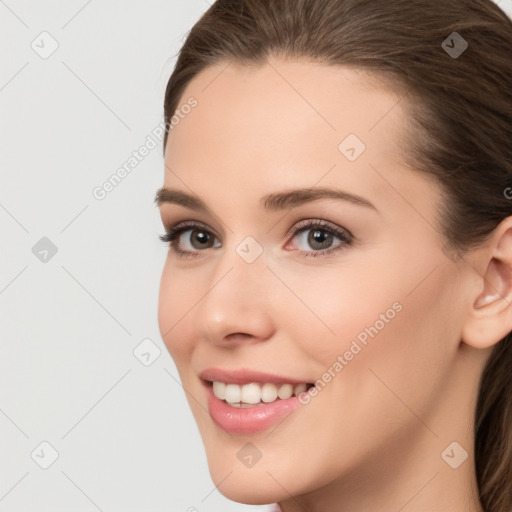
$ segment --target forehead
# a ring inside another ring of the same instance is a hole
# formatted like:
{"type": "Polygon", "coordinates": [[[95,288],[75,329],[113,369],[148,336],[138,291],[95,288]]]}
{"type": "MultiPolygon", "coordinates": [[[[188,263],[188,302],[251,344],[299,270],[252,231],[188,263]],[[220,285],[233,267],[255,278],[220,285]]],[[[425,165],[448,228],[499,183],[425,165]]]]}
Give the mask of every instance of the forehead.
{"type": "Polygon", "coordinates": [[[204,70],[189,83],[181,98],[178,109],[193,97],[197,103],[194,108],[183,110],[176,125],[170,131],[166,151],[165,186],[183,187],[180,177],[195,194],[208,196],[207,187],[215,186],[217,195],[229,195],[243,182],[246,192],[260,197],[277,188],[311,187],[317,184],[342,186],[355,193],[392,200],[389,182],[381,177],[393,171],[395,179],[403,183],[421,179],[402,166],[400,150],[407,125],[402,91],[395,91],[368,73],[344,67],[335,67],[312,62],[271,59],[266,64],[245,66],[231,62],[225,62],[204,70]],[[346,153],[353,146],[355,151],[346,153]]]}
{"type": "Polygon", "coordinates": [[[183,106],[191,96],[196,98],[198,104],[187,122],[180,116],[180,129],[173,127],[169,138],[180,142],[180,133],[184,136],[209,133],[209,140],[201,140],[202,144],[228,143],[225,134],[240,133],[239,137],[233,138],[233,145],[239,145],[243,140],[257,148],[259,141],[281,146],[305,137],[323,136],[328,144],[348,133],[357,133],[368,140],[372,138],[370,133],[380,125],[375,133],[382,136],[388,133],[390,125],[400,121],[401,108],[393,108],[400,102],[401,94],[386,87],[375,76],[363,71],[339,66],[328,66],[314,62],[270,59],[267,63],[255,65],[242,65],[234,62],[222,63],[205,69],[189,83],[179,103],[183,106]],[[248,135],[256,138],[248,141],[248,135]]]}

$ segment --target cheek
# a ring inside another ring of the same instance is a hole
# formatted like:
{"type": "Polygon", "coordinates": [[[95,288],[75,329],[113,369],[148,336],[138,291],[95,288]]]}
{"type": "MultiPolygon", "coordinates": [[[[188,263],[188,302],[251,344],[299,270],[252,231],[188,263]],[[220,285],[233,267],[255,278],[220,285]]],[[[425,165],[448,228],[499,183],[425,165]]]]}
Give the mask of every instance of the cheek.
{"type": "Polygon", "coordinates": [[[191,349],[190,343],[191,333],[187,334],[186,330],[190,326],[187,320],[187,316],[193,306],[199,299],[199,294],[193,291],[197,289],[186,276],[181,272],[174,270],[172,262],[166,262],[163,269],[160,282],[158,309],[158,322],[161,336],[171,356],[177,363],[188,355],[191,349]]]}
{"type": "Polygon", "coordinates": [[[457,344],[457,323],[452,304],[457,300],[453,274],[448,267],[436,266],[436,261],[411,262],[383,258],[380,265],[375,264],[354,268],[349,265],[328,268],[303,270],[300,279],[289,274],[283,278],[302,301],[290,296],[285,303],[290,306],[281,310],[279,317],[281,321],[286,320],[289,331],[295,333],[294,337],[302,352],[312,363],[318,377],[330,382],[335,380],[339,383],[328,387],[337,395],[339,389],[345,400],[347,391],[371,403],[377,387],[384,387],[378,379],[379,375],[402,395],[416,401],[420,394],[434,389],[447,374],[452,356],[457,344]],[[419,376],[432,385],[418,388],[419,376]],[[332,378],[342,374],[347,378],[332,378]]]}
{"type": "MultiPolygon", "coordinates": [[[[294,291],[322,321],[295,298],[287,321],[303,357],[316,370],[321,390],[311,402],[311,413],[306,414],[303,431],[322,431],[322,439],[344,439],[339,444],[305,445],[301,456],[307,461],[333,460],[329,469],[334,476],[357,460],[362,460],[386,446],[397,447],[405,438],[425,428],[418,418],[427,418],[441,396],[450,371],[457,330],[451,305],[456,295],[452,272],[447,268],[438,268],[424,280],[435,265],[425,261],[422,265],[388,267],[385,273],[372,275],[359,273],[360,278],[354,278],[354,272],[341,271],[338,280],[332,268],[329,280],[318,274],[293,282],[294,291]],[[318,423],[319,415],[331,420],[318,423]],[[367,439],[367,444],[361,446],[360,439],[367,439]],[[323,322],[336,332],[331,334],[323,322]]],[[[318,471],[325,475],[325,462],[319,462],[318,471]]]]}
{"type": "Polygon", "coordinates": [[[293,338],[310,357],[320,363],[319,367],[327,368],[336,360],[337,356],[351,349],[354,339],[363,347],[368,346],[370,341],[378,331],[379,335],[389,329],[390,324],[398,321],[403,309],[400,303],[404,299],[398,282],[390,278],[390,272],[372,276],[367,269],[358,268],[342,262],[328,267],[302,267],[299,273],[281,269],[281,276],[295,296],[283,293],[280,297],[279,317],[275,319],[282,326],[285,319],[288,331],[296,333],[293,338]]]}

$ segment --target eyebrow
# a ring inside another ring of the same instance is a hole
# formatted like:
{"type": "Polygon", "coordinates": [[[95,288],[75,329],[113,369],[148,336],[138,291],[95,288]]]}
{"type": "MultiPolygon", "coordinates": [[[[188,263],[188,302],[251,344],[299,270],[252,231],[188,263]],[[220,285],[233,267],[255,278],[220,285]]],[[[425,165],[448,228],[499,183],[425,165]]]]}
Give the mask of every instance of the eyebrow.
{"type": "MultiPolygon", "coordinates": [[[[359,206],[363,206],[374,210],[378,212],[377,208],[369,201],[362,197],[342,190],[323,187],[305,188],[292,190],[269,194],[261,198],[260,204],[263,209],[270,212],[274,212],[286,209],[291,209],[316,200],[325,199],[331,199],[342,200],[359,206]]],[[[162,187],[156,192],[154,201],[158,207],[165,203],[170,203],[179,205],[208,214],[213,214],[206,204],[198,197],[179,190],[162,187]]]]}

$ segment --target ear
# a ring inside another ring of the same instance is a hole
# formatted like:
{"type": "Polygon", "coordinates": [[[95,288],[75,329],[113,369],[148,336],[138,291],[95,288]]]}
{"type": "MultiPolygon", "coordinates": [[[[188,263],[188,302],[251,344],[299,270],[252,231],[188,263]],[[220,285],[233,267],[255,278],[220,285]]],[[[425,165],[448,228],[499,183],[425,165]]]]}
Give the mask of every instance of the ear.
{"type": "Polygon", "coordinates": [[[478,268],[485,270],[478,280],[478,292],[471,299],[472,305],[462,331],[462,341],[468,345],[477,348],[487,348],[497,343],[507,335],[512,329],[512,216],[503,220],[495,229],[492,235],[485,244],[486,249],[480,252],[478,268]]]}

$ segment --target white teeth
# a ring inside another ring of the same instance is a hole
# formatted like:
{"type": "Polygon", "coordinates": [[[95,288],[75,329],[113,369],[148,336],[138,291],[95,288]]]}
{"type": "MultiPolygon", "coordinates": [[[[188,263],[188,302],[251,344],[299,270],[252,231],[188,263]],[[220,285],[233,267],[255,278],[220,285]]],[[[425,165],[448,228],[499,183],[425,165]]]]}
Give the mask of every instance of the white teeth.
{"type": "Polygon", "coordinates": [[[249,404],[256,404],[260,402],[261,398],[261,394],[259,385],[255,383],[251,383],[242,386],[241,391],[241,400],[239,401],[249,404]]]}
{"type": "Polygon", "coordinates": [[[290,398],[292,396],[293,392],[293,386],[290,384],[284,384],[279,388],[278,393],[279,398],[284,399],[290,398]]]}
{"type": "Polygon", "coordinates": [[[235,384],[227,384],[223,382],[213,381],[213,392],[216,397],[227,402],[231,405],[238,407],[248,407],[256,405],[261,402],[268,403],[274,402],[278,399],[287,399],[293,396],[297,396],[307,390],[307,384],[303,383],[296,385],[288,384],[283,384],[278,387],[271,383],[266,383],[262,385],[255,383],[246,384],[242,386],[235,384]]]}
{"type": "Polygon", "coordinates": [[[272,402],[276,400],[278,395],[276,386],[275,385],[270,383],[267,383],[262,386],[261,393],[261,397],[263,402],[268,403],[272,402]]]}
{"type": "Polygon", "coordinates": [[[213,390],[216,397],[223,400],[225,399],[226,388],[226,384],[222,382],[213,382],[213,390]]]}
{"type": "Polygon", "coordinates": [[[226,385],[225,394],[225,400],[229,403],[241,402],[241,388],[239,385],[233,384],[228,384],[226,385]]]}

